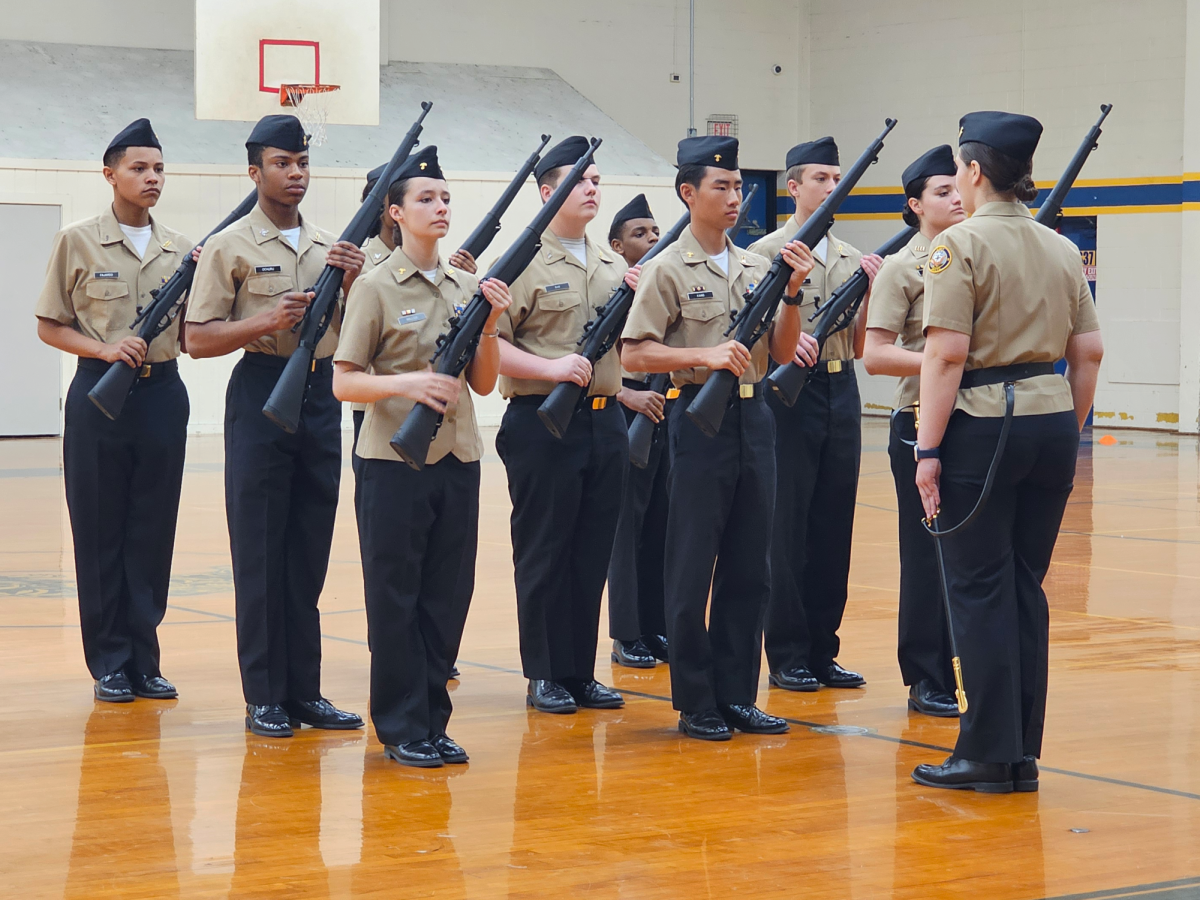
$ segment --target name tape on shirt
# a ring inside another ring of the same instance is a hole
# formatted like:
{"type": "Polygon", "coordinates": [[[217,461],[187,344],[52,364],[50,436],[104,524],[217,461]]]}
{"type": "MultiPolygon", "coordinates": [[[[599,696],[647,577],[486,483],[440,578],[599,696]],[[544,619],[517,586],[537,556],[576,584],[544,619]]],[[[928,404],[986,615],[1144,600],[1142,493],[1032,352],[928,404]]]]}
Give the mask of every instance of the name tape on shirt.
{"type": "Polygon", "coordinates": [[[98,272],[94,273],[94,279],[117,279],[120,277],[120,273],[116,271],[105,271],[103,272],[98,272]]]}
{"type": "Polygon", "coordinates": [[[272,274],[281,273],[282,269],[281,265],[271,265],[269,266],[255,266],[255,274],[272,274]]]}
{"type": "Polygon", "coordinates": [[[692,291],[687,294],[687,299],[692,300],[712,299],[714,297],[714,293],[710,290],[698,290],[696,291],[692,291]]]}
{"type": "Polygon", "coordinates": [[[564,282],[545,286],[543,289],[545,293],[551,293],[565,291],[570,289],[570,284],[564,282]]]}
{"type": "Polygon", "coordinates": [[[404,310],[398,318],[398,324],[402,326],[422,321],[427,318],[425,312],[418,312],[414,310],[404,310]]]}
{"type": "Polygon", "coordinates": [[[948,248],[944,245],[940,245],[932,251],[927,264],[927,271],[932,274],[938,274],[948,268],[952,261],[952,255],[948,248]]]}

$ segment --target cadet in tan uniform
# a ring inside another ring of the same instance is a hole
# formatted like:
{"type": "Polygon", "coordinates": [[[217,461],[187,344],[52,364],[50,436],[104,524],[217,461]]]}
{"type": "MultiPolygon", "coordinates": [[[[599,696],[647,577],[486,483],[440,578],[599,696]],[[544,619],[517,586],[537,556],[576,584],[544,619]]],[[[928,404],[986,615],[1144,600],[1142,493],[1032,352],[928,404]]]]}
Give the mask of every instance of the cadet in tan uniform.
{"type": "Polygon", "coordinates": [[[902,178],[906,199],[904,222],[920,229],[907,246],[886,260],[873,284],[863,362],[869,373],[899,376],[888,450],[897,493],[900,560],[900,586],[898,628],[898,658],[904,684],[910,687],[908,708],[931,716],[953,717],[958,715],[948,635],[933,540],[922,524],[922,504],[914,481],[916,466],[912,451],[924,337],[922,325],[925,266],[933,238],[966,217],[955,182],[956,165],[950,145],[942,145],[922,155],[904,170],[902,178]]]}
{"type": "Polygon", "coordinates": [[[177,364],[182,336],[179,318],[148,347],[129,329],[137,314],[152,301],[151,292],[172,276],[193,246],[184,236],[150,217],[165,182],[162,148],[148,120],[142,117],[115,136],[103,155],[104,176],[113,188],[113,203],[104,213],[69,226],[56,235],[45,282],[35,310],[41,340],[80,359],[66,399],[63,459],[67,503],[72,529],[82,641],[97,700],[128,703],[136,696],[165,699],[177,697],[176,688],[161,675],[157,628],[165,615],[184,462],[189,403],[177,364]],[[142,369],[120,417],[111,422],[86,396],[114,361],[142,369]]]}
{"type": "MultiPolygon", "coordinates": [[[[614,398],[621,387],[618,354],[609,352],[594,368],[576,350],[585,325],[619,285],[627,269],[623,260],[587,238],[585,228],[599,210],[600,170],[591,164],[543,235],[537,256],[511,287],[512,304],[500,320],[500,391],[509,401],[495,444],[507,471],[513,509],[511,521],[522,665],[529,682],[527,704],[542,712],[574,713],[578,707],[615,708],[624,704],[620,694],[600,684],[594,676],[601,599],[619,513],[628,455],[627,426],[614,398]],[[535,412],[558,382],[571,381],[588,388],[562,440],[552,437],[535,412]]],[[[544,153],[534,172],[544,201],[588,147],[587,139],[574,135],[544,153]]]]}
{"type": "MultiPolygon", "coordinates": [[[[775,417],[778,478],[771,563],[771,597],[765,620],[765,646],[772,685],[792,691],[817,691],[819,687],[852,688],[865,684],[863,677],[836,664],[840,646],[838,634],[847,598],[853,524],[861,450],[861,404],[853,362],[861,353],[865,317],[860,314],[853,327],[829,337],[795,405],[788,409],[769,392],[768,404],[775,417]]],[[[830,136],[795,146],[786,155],[787,186],[796,204],[796,214],[782,228],[751,245],[749,250],[772,258],[834,189],[841,176],[837,145],[830,136]]],[[[815,328],[811,313],[861,266],[872,278],[882,260],[862,253],[830,233],[813,248],[814,268],[805,284],[801,320],[807,334],[815,328]]]]}
{"type": "Polygon", "coordinates": [[[762,395],[769,355],[779,362],[791,361],[801,347],[805,362],[816,363],[814,339],[802,343],[799,311],[803,281],[813,267],[809,249],[795,241],[782,250],[793,273],[768,337],[750,349],[723,334],[746,291],[768,271],[770,261],[734,245],[725,232],[736,220],[742,196],[736,138],[711,136],[684,139],[678,145],[676,191],[691,211],[691,223],[675,243],[646,264],[620,345],[623,366],[632,371],[669,372],[681,394],[671,413],[669,511],[665,556],[666,614],[673,707],[680,712],[679,730],[693,739],[729,741],[733,729],[754,733],[786,733],[787,721],[762,712],[755,706],[761,653],[760,624],[770,591],[769,568],[770,527],[775,495],[774,423],[762,395]],[[685,410],[714,369],[728,369],[740,378],[717,435],[709,438],[685,416],[685,410]]]}
{"type": "Polygon", "coordinates": [[[1035,197],[1031,159],[1043,128],[1034,118],[999,112],[978,112],[960,120],[957,184],[969,220],[952,226],[934,240],[924,274],[924,323],[926,339],[921,372],[916,481],[927,517],[938,516],[937,530],[947,533],[966,520],[978,501],[1006,416],[1011,415],[1011,431],[982,513],[961,531],[942,538],[954,629],[970,708],[960,719],[960,734],[952,756],[941,765],[918,765],[912,777],[922,785],[993,792],[1036,791],[1045,711],[1048,657],[1048,602],[1042,587],[1073,481],[1080,431],[1092,404],[1103,349],[1097,318],[1077,248],[1067,239],[1035,222],[1023,202],[1035,197]],[[1066,357],[1067,377],[1053,373],[1054,362],[1066,357]]]}
{"type": "Polygon", "coordinates": [[[338,399],[365,402],[367,411],[357,450],[356,502],[371,648],[371,717],[387,756],[409,766],[430,767],[467,762],[467,753],[445,734],[452,707],[446,681],[457,652],[473,590],[478,527],[481,441],[467,384],[483,396],[494,388],[499,366],[497,320],[511,299],[501,282],[487,281],[482,288],[493,307],[477,353],[458,380],[428,371],[438,337],[474,294],[478,279],[442,262],[437,245],[450,226],[450,194],[432,145],[409,158],[388,191],[388,208],[403,234],[402,245],[368,275],[355,281],[335,359],[334,390],[338,399]],[[445,414],[422,471],[416,472],[398,457],[388,441],[418,401],[445,414]]]}
{"type": "Polygon", "coordinates": [[[258,205],[245,218],[209,239],[197,270],[188,311],[188,352],[199,358],[220,356],[244,349],[227,389],[224,430],[226,503],[234,576],[239,660],[249,729],[257,735],[287,737],[299,723],[337,729],[362,727],[360,716],[340,711],[322,697],[320,686],[321,635],[318,602],[328,565],[341,471],[341,409],[332,392],[332,356],[338,341],[339,315],[317,347],[299,428],[289,435],[264,417],[262,409],[299,338],[295,330],[314,294],[304,290],[315,283],[326,263],[345,269],[344,289],[350,288],[363,263],[362,251],[303,220],[298,211],[309,181],[308,138],[296,117],[275,114],[257,122],[247,142],[250,176],[258,186],[258,205]]]}
{"type": "MultiPolygon", "coordinates": [[[[622,370],[622,387],[616,398],[624,409],[627,427],[640,412],[659,424],[645,469],[630,465],[608,573],[608,602],[610,635],[613,639],[612,661],[631,668],[653,668],[658,660],[667,661],[664,610],[663,557],[667,516],[666,482],[669,470],[664,395],[648,389],[649,376],[622,370]]],[[[631,266],[635,266],[658,241],[660,231],[643,193],[638,195],[617,213],[609,229],[609,246],[631,266]]]]}

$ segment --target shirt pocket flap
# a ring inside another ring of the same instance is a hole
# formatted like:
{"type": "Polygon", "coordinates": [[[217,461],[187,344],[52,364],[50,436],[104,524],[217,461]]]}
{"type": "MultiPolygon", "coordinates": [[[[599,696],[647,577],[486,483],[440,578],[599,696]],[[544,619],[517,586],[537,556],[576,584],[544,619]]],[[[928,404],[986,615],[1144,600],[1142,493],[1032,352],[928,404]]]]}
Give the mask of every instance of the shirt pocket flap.
{"type": "Polygon", "coordinates": [[[685,319],[700,322],[708,322],[719,317],[725,313],[725,307],[723,302],[719,300],[706,300],[702,301],[685,301],[680,304],[680,314],[685,319]]]}
{"type": "Polygon", "coordinates": [[[538,302],[540,308],[547,311],[559,312],[578,307],[583,302],[580,293],[573,291],[561,291],[542,295],[538,302]]]}
{"type": "Polygon", "coordinates": [[[273,274],[251,275],[245,282],[246,290],[251,294],[263,296],[272,296],[294,290],[291,278],[283,275],[273,274]]]}
{"type": "Polygon", "coordinates": [[[129,296],[128,284],[122,281],[102,280],[94,280],[86,284],[85,291],[88,298],[95,300],[112,300],[129,296]]]}

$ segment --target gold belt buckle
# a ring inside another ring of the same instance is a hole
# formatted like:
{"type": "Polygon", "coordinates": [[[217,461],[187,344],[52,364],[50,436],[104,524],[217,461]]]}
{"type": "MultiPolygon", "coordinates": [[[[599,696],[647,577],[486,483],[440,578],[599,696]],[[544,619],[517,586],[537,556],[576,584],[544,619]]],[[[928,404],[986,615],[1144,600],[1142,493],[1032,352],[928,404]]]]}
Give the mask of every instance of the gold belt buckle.
{"type": "Polygon", "coordinates": [[[142,378],[148,378],[152,373],[152,365],[147,363],[142,366],[137,377],[142,378]]]}
{"type": "Polygon", "coordinates": [[[752,399],[754,396],[754,392],[755,384],[739,384],[739,398],[744,399],[752,399]]]}
{"type": "Polygon", "coordinates": [[[840,373],[843,369],[843,361],[839,359],[827,361],[827,372],[830,374],[835,374],[840,373]]]}
{"type": "Polygon", "coordinates": [[[317,359],[314,357],[311,363],[311,367],[310,372],[315,373],[317,366],[317,359]]]}
{"type": "Polygon", "coordinates": [[[665,396],[667,400],[673,400],[677,399],[680,395],[680,389],[673,387],[668,389],[665,396]]]}
{"type": "Polygon", "coordinates": [[[607,397],[603,396],[592,397],[592,410],[602,410],[606,408],[607,402],[607,397]]]}

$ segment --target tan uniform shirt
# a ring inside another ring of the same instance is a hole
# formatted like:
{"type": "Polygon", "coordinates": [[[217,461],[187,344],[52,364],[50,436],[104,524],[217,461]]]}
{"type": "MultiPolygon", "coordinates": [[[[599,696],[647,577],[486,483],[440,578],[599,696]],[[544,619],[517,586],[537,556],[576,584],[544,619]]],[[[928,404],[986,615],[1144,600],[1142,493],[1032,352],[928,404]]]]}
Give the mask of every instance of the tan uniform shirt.
{"type": "MultiPolygon", "coordinates": [[[[1099,324],[1078,249],[1068,239],[1035,222],[1023,203],[994,201],[981,206],[970,219],[952,226],[933,241],[924,276],[924,328],[937,327],[971,335],[966,370],[1036,362],[1055,362],[1063,358],[1069,337],[1098,330],[1099,324]]],[[[1017,382],[1015,414],[1025,416],[1073,410],[1070,388],[1063,376],[1051,374],[1017,382]]],[[[1003,417],[1005,407],[1003,385],[997,383],[959,391],[955,408],[980,417],[1003,417]]]]}
{"type": "MultiPolygon", "coordinates": [[[[929,255],[930,240],[918,232],[905,247],[886,259],[873,284],[866,327],[883,329],[900,335],[900,348],[915,352],[923,351],[925,341],[923,328],[924,268],[929,255]]],[[[919,375],[900,377],[894,397],[894,407],[898,409],[915,404],[919,398],[919,375]]]]}
{"type": "MultiPolygon", "coordinates": [[[[826,258],[824,263],[813,253],[814,267],[803,284],[804,298],[800,308],[802,327],[805,333],[812,334],[818,322],[809,320],[818,305],[827,301],[830,295],[858,270],[862,252],[828,233],[826,243],[826,258]]],[[[749,250],[772,260],[795,235],[803,225],[794,215],[783,227],[750,245],[749,250]]],[[[850,326],[827,339],[821,354],[820,360],[852,360],[855,356],[853,342],[854,329],[850,326]]]]}
{"type": "MultiPolygon", "coordinates": [[[[324,268],[326,254],[335,241],[334,236],[301,219],[299,247],[295,250],[258,205],[250,213],[207,241],[199,263],[188,308],[187,322],[198,323],[219,320],[241,321],[274,308],[284,293],[311,289],[324,268]]],[[[284,329],[264,336],[245,346],[244,350],[286,357],[298,347],[299,330],[284,329]]],[[[334,313],[333,323],[318,345],[315,356],[319,359],[331,356],[337,346],[341,317],[340,309],[334,313]]]]}
{"type": "MultiPolygon", "coordinates": [[[[448,320],[466,305],[478,287],[476,276],[447,267],[441,259],[432,284],[399,248],[382,264],[354,282],[335,360],[354,364],[379,375],[392,375],[426,369],[435,351],[437,337],[449,329],[448,320]]],[[[449,407],[425,461],[433,465],[450,453],[465,463],[481,459],[483,446],[464,372],[460,379],[463,385],[458,402],[449,407]]],[[[411,398],[393,397],[367,404],[356,452],[360,458],[399,461],[389,441],[416,403],[411,398]]]]}
{"type": "MultiPolygon", "coordinates": [[[[605,303],[620,284],[627,267],[624,260],[611,251],[601,248],[588,237],[586,244],[586,268],[548,229],[543,235],[542,246],[532,262],[510,288],[513,303],[500,318],[498,325],[501,336],[515,347],[545,359],[554,359],[579,352],[581,348],[577,343],[587,322],[595,317],[596,309],[605,303]]],[[[588,396],[614,396],[621,387],[620,363],[616,352],[609,352],[595,364],[588,396]]],[[[499,380],[500,393],[505,397],[548,394],[556,387],[554,382],[503,376],[499,380]]]]}
{"type": "Polygon", "coordinates": [[[377,235],[369,239],[362,247],[366,258],[361,271],[363,276],[387,259],[392,252],[381,237],[377,235]]]}
{"type": "MultiPolygon", "coordinates": [[[[121,229],[111,207],[102,214],[68,226],[56,234],[45,281],[35,309],[36,316],[71,326],[86,337],[111,345],[137,333],[129,328],[139,312],[153,301],[151,291],[163,286],[194,246],[185,236],[151,219],[151,238],[142,259],[121,229]]],[[[178,316],[168,329],[151,343],[146,361],[152,364],[179,357],[179,329],[181,320],[178,316]]]]}
{"type": "MultiPolygon", "coordinates": [[[[716,346],[734,338],[724,334],[731,322],[731,315],[744,305],[743,295],[769,270],[770,261],[755,253],[737,247],[726,237],[729,273],[723,273],[696,240],[689,225],[676,243],[659,254],[642,269],[633,305],[621,340],[653,340],[673,348],[699,348],[716,346]]],[[[753,385],[766,377],[769,356],[769,339],[765,337],[751,349],[751,363],[738,382],[753,385]]],[[[705,368],[690,368],[672,372],[674,386],[705,383],[710,371],[705,368]]]]}

